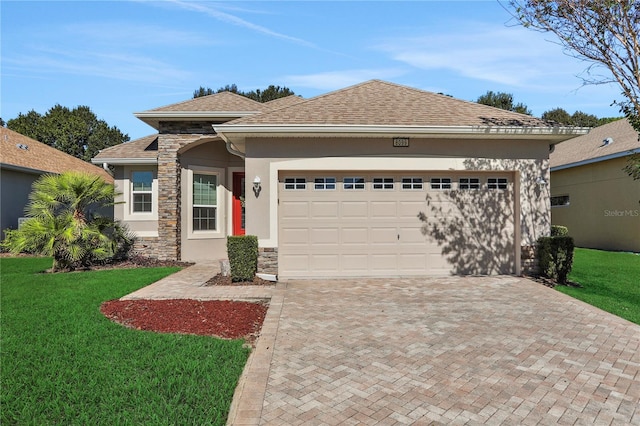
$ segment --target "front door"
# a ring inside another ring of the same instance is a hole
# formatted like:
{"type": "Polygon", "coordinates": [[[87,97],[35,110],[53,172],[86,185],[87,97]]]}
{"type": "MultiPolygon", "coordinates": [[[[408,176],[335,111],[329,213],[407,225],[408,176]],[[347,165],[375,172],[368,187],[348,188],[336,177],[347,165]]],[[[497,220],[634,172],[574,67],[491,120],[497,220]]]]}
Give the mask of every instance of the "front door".
{"type": "Polygon", "coordinates": [[[232,206],[233,228],[233,235],[245,235],[245,172],[233,172],[233,201],[232,206]]]}

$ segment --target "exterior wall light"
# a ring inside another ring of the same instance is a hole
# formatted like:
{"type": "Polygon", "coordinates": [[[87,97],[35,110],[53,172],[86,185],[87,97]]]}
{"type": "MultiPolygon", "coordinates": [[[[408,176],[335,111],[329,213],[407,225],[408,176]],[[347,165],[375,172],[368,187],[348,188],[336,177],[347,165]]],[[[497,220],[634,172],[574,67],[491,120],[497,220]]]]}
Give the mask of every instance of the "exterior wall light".
{"type": "Polygon", "coordinates": [[[257,199],[261,191],[261,180],[259,176],[256,176],[253,181],[253,191],[257,199]]]}

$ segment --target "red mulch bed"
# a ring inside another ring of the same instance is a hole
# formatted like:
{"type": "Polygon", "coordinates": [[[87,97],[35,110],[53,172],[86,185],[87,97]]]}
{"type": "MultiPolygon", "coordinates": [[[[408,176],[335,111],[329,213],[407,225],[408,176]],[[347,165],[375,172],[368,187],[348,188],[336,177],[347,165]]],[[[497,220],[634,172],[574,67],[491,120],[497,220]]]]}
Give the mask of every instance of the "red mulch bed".
{"type": "Polygon", "coordinates": [[[101,312],[108,318],[127,327],[138,329],[167,333],[177,333],[213,336],[228,339],[245,339],[248,343],[253,344],[258,336],[268,308],[268,303],[256,303],[236,301],[204,301],[181,299],[169,300],[115,300],[104,302],[101,306],[101,312]]]}

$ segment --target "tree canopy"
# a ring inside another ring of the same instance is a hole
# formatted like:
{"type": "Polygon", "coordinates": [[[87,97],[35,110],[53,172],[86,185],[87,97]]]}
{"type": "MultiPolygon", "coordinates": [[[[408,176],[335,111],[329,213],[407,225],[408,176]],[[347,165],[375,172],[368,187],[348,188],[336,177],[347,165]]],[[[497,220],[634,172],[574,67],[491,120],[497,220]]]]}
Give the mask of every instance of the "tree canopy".
{"type": "Polygon", "coordinates": [[[8,120],[7,127],[12,130],[39,141],[80,159],[88,161],[97,154],[99,150],[125,142],[130,140],[129,136],[122,133],[116,126],[110,126],[103,120],[98,119],[88,106],[78,106],[72,110],[57,104],[43,115],[33,110],[25,114],[19,113],[18,117],[8,120]]]}
{"type": "Polygon", "coordinates": [[[541,117],[544,120],[551,121],[563,125],[582,127],[597,127],[619,119],[622,117],[610,117],[598,118],[596,115],[585,113],[581,111],[576,111],[572,114],[569,114],[564,108],[554,108],[543,113],[541,117]]]}
{"type": "Polygon", "coordinates": [[[227,91],[241,95],[253,100],[264,103],[276,99],[293,95],[296,95],[293,91],[286,87],[271,85],[263,90],[259,89],[247,92],[240,91],[235,83],[220,88],[216,91],[208,87],[206,88],[201,86],[196,90],[194,91],[193,98],[219,93],[227,91]]]}
{"type": "Polygon", "coordinates": [[[511,93],[487,91],[487,92],[479,97],[476,102],[480,104],[491,106],[510,111],[528,115],[532,115],[532,113],[525,104],[521,103],[514,104],[513,97],[511,93]]]}

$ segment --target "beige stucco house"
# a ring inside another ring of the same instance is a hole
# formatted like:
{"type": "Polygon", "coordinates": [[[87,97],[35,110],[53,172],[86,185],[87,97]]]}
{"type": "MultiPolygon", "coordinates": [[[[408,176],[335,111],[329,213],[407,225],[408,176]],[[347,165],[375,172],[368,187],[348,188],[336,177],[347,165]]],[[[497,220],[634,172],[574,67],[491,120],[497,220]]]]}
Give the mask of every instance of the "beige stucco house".
{"type": "Polygon", "coordinates": [[[281,278],[305,277],[392,276],[470,274],[519,274],[531,264],[532,247],[539,236],[550,234],[549,152],[552,145],[587,132],[583,129],[554,127],[536,118],[378,80],[374,80],[305,100],[294,96],[261,104],[227,91],[135,114],[157,130],[157,134],[104,150],[92,161],[115,166],[115,179],[125,202],[116,207],[115,216],[125,221],[139,236],[139,249],[152,256],[193,261],[226,258],[226,236],[246,233],[258,236],[260,249],[259,272],[281,278]]]}
{"type": "MultiPolygon", "coordinates": [[[[102,177],[108,182],[113,183],[113,177],[104,170],[84,161],[4,127],[0,127],[0,223],[0,230],[17,229],[20,218],[25,216],[24,210],[28,202],[28,197],[31,192],[33,182],[43,174],[50,173],[57,174],[73,170],[94,174],[102,177]]],[[[5,238],[3,233],[0,238],[5,238]]]]}
{"type": "Polygon", "coordinates": [[[569,232],[579,247],[640,252],[640,181],[634,181],[623,169],[631,153],[640,152],[640,144],[637,133],[626,120],[620,120],[595,128],[588,134],[567,141],[559,145],[550,156],[551,178],[552,224],[568,226],[569,232]]]}

